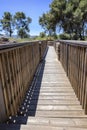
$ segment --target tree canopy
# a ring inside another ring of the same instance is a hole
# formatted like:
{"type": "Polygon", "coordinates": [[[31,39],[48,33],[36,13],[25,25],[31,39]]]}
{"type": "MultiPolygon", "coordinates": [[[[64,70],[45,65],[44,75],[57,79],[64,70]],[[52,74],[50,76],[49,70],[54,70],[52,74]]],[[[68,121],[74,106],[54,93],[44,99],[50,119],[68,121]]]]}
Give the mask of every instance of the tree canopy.
{"type": "Polygon", "coordinates": [[[29,29],[29,24],[31,23],[32,19],[31,18],[26,16],[24,12],[16,12],[15,15],[13,15],[9,12],[4,12],[4,14],[1,20],[0,21],[0,27],[2,27],[2,28],[6,33],[7,34],[11,37],[12,33],[17,30],[17,33],[19,37],[23,38],[27,37],[30,30],[29,29]]]}
{"type": "Polygon", "coordinates": [[[15,26],[18,31],[18,35],[22,38],[26,37],[27,36],[27,32],[31,31],[29,29],[29,25],[31,22],[32,21],[30,17],[26,17],[26,15],[22,12],[16,12],[16,15],[15,13],[14,18],[15,26]]]}
{"type": "Polygon", "coordinates": [[[50,10],[49,11],[41,15],[39,19],[39,23],[45,30],[46,31],[47,31],[52,34],[54,33],[55,35],[57,28],[58,28],[62,29],[64,33],[68,34],[69,36],[70,34],[70,39],[79,39],[83,40],[85,35],[86,35],[87,29],[87,0],[53,0],[51,4],[48,6],[50,6],[50,10]]]}
{"type": "Polygon", "coordinates": [[[1,20],[2,29],[5,30],[6,33],[9,33],[10,37],[11,36],[13,32],[12,29],[12,16],[10,12],[4,12],[3,18],[1,20]]]}

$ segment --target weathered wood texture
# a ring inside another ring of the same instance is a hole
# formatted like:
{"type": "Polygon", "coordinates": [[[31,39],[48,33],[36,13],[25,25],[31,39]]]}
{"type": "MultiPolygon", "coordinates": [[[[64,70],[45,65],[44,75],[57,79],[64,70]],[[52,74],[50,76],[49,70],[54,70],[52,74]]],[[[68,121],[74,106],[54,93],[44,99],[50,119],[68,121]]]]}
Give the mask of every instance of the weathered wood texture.
{"type": "Polygon", "coordinates": [[[40,41],[39,43],[39,47],[40,59],[41,61],[43,59],[44,53],[46,49],[47,45],[47,41],[46,40],[44,45],[44,41],[40,41]]]}
{"type": "Polygon", "coordinates": [[[0,122],[1,122],[6,119],[11,115],[15,115],[20,105],[31,82],[34,76],[34,74],[38,65],[40,61],[40,59],[43,55],[44,52],[46,48],[46,41],[41,42],[40,47],[39,45],[39,41],[37,41],[35,42],[20,43],[12,44],[0,45],[0,102],[2,109],[0,109],[0,122]]]}
{"type": "Polygon", "coordinates": [[[61,43],[57,42],[57,45],[55,41],[53,45],[57,54],[58,60],[60,60],[60,44],[61,43]]]}
{"type": "MultiPolygon", "coordinates": [[[[67,75],[69,78],[73,88],[80,102],[80,103],[84,109],[86,114],[87,114],[87,42],[68,41],[58,41],[58,43],[60,42],[60,60],[63,66],[65,71],[66,71],[67,75]]],[[[56,43],[57,45],[57,40],[56,43]]]]}
{"type": "Polygon", "coordinates": [[[69,80],[60,62],[58,61],[56,53],[53,46],[49,46],[47,56],[46,54],[46,58],[41,61],[37,70],[38,73],[36,73],[32,83],[33,85],[30,87],[25,96],[25,98],[21,106],[20,110],[17,114],[16,116],[9,117],[8,124],[0,124],[0,130],[45,130],[87,130],[87,115],[85,115],[84,111],[81,106],[80,103],[77,98],[69,80]]]}

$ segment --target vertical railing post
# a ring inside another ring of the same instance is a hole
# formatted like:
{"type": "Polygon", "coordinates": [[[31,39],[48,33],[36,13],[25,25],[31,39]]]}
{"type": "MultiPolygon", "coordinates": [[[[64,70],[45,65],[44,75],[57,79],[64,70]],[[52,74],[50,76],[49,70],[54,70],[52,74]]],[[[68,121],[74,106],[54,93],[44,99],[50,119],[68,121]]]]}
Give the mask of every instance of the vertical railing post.
{"type": "Polygon", "coordinates": [[[41,62],[41,42],[39,42],[39,48],[40,60],[41,62]]]}
{"type": "Polygon", "coordinates": [[[58,60],[60,60],[60,42],[58,45],[58,60]]]}
{"type": "Polygon", "coordinates": [[[69,56],[68,51],[68,44],[66,44],[66,72],[68,77],[68,54],[69,56]]]}
{"type": "Polygon", "coordinates": [[[0,122],[3,122],[7,117],[5,108],[5,104],[3,94],[3,90],[2,85],[0,80],[0,107],[1,105],[0,112],[0,122]]]}
{"type": "Polygon", "coordinates": [[[85,96],[83,100],[84,100],[84,107],[86,115],[87,113],[87,49],[86,47],[85,60],[85,88],[84,92],[85,96]]]}

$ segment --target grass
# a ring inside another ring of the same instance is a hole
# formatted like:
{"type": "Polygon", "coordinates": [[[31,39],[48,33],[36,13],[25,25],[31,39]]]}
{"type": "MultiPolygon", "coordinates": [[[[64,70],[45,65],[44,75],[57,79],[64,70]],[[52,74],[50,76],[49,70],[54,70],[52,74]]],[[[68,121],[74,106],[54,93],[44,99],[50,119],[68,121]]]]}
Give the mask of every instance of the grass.
{"type": "Polygon", "coordinates": [[[31,39],[29,38],[23,38],[25,39],[17,38],[9,38],[9,41],[12,42],[20,42],[31,41],[31,39]]]}
{"type": "Polygon", "coordinates": [[[42,38],[39,36],[37,36],[33,38],[22,38],[24,39],[18,38],[9,38],[9,41],[12,42],[23,42],[30,41],[43,40],[54,40],[54,38],[53,37],[49,37],[47,36],[42,38]]]}

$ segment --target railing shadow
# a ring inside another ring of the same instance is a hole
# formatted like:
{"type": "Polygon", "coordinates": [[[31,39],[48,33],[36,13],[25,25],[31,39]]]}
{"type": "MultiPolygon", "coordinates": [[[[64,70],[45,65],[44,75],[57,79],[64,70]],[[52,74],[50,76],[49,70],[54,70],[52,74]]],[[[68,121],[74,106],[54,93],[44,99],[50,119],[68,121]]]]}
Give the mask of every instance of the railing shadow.
{"type": "MultiPolygon", "coordinates": [[[[41,61],[37,69],[32,82],[30,86],[29,87],[29,88],[26,93],[25,97],[22,104],[21,105],[16,116],[9,117],[8,121],[7,122],[6,121],[4,125],[6,126],[6,130],[7,130],[7,127],[6,122],[8,125],[9,130],[12,128],[16,130],[20,130],[21,126],[19,125],[23,124],[27,124],[28,118],[32,116],[35,116],[37,108],[38,101],[41,87],[42,80],[45,64],[45,58],[48,51],[48,46],[41,61]]],[[[0,130],[2,130],[1,127],[2,129],[2,124],[0,124],[0,130]]]]}
{"type": "Polygon", "coordinates": [[[41,86],[43,75],[45,64],[45,59],[48,49],[48,47],[43,58],[41,61],[40,66],[39,64],[38,74],[35,75],[36,79],[35,83],[33,87],[33,89],[31,94],[30,103],[29,101],[30,104],[29,105],[28,116],[35,116],[38,102],[40,92],[41,86]]]}

